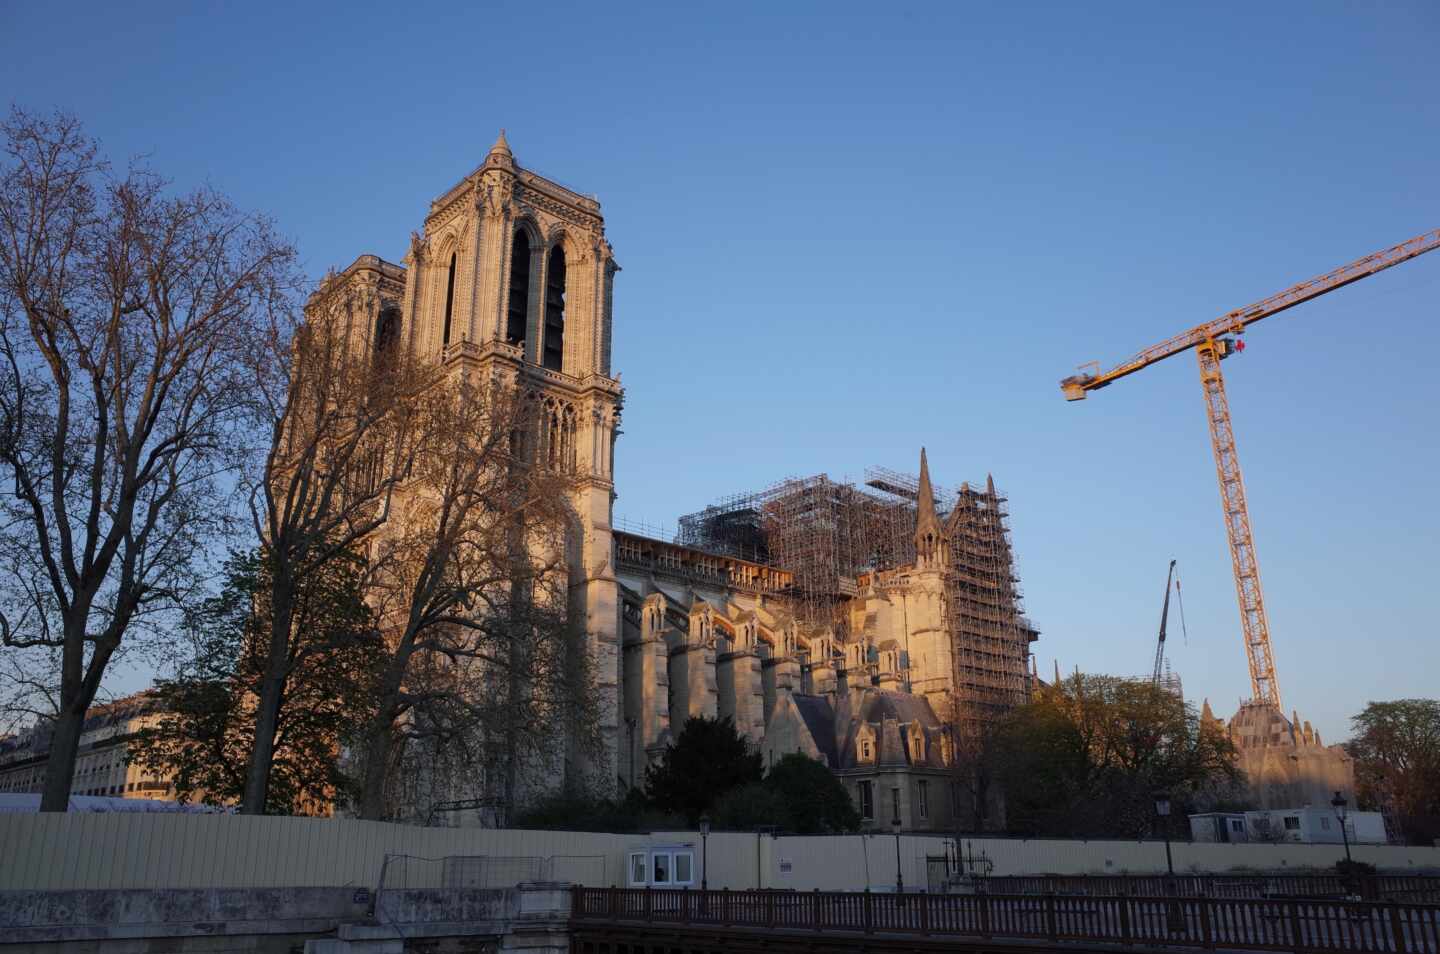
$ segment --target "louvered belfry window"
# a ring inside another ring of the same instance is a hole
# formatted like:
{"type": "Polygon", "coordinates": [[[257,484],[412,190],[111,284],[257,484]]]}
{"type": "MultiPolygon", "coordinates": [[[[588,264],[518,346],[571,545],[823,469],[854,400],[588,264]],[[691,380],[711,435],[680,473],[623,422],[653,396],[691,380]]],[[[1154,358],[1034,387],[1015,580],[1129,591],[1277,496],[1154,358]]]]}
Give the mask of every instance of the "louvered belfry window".
{"type": "Polygon", "coordinates": [[[442,342],[446,347],[450,343],[453,308],[454,292],[457,256],[452,253],[449,265],[443,327],[443,337],[442,342]]]}
{"type": "Polygon", "coordinates": [[[565,296],[566,267],[564,249],[557,244],[550,253],[547,274],[544,314],[545,318],[543,368],[559,371],[563,369],[563,343],[565,316],[565,296]]]}
{"type": "Polygon", "coordinates": [[[513,239],[510,274],[510,285],[506,337],[507,343],[518,346],[525,340],[526,335],[529,301],[531,258],[531,251],[528,236],[523,230],[517,230],[513,239]]]}

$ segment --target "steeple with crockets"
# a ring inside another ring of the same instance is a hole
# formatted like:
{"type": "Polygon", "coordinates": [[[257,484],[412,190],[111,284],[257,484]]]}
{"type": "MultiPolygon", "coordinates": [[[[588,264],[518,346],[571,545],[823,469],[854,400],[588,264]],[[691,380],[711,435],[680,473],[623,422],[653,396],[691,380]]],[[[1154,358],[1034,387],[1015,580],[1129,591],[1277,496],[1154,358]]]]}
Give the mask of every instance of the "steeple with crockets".
{"type": "Polygon", "coordinates": [[[934,494],[928,471],[926,452],[922,447],[920,463],[920,473],[917,491],[917,509],[916,540],[917,569],[942,569],[946,563],[944,534],[935,506],[934,494]]]}

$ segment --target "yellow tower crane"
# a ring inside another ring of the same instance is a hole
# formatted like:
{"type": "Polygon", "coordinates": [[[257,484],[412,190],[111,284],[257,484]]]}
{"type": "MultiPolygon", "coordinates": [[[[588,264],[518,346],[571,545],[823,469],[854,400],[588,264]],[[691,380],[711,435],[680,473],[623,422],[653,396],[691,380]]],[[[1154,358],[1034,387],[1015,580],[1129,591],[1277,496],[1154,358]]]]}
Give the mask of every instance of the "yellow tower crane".
{"type": "Polygon", "coordinates": [[[1244,348],[1243,342],[1231,338],[1262,319],[1419,256],[1440,247],[1440,228],[1360,259],[1243,308],[1228,313],[1143,350],[1105,372],[1075,374],[1059,382],[1066,401],[1084,400],[1088,394],[1153,364],[1192,348],[1196,351],[1216,464],[1254,701],[1270,704],[1283,712],[1242,476],[1219,362],[1244,348]]]}

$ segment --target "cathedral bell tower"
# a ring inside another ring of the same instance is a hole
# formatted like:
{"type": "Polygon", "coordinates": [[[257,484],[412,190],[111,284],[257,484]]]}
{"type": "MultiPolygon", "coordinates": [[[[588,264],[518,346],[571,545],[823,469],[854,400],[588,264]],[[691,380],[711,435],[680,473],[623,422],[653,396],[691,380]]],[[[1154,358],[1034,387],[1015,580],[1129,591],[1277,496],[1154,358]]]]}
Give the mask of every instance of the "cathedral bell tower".
{"type": "Polygon", "coordinates": [[[519,166],[502,130],[482,164],[431,203],[421,232],[413,234],[407,258],[402,321],[414,353],[440,362],[462,374],[514,382],[532,411],[526,449],[536,463],[572,475],[571,526],[566,541],[570,614],[595,671],[603,745],[601,756],[584,755],[572,744],[566,754],[565,783],[571,788],[594,781],[613,784],[618,743],[619,641],[618,585],[612,567],[613,458],[624,396],[618,377],[611,374],[612,290],[618,267],[606,237],[599,202],[519,166]]]}

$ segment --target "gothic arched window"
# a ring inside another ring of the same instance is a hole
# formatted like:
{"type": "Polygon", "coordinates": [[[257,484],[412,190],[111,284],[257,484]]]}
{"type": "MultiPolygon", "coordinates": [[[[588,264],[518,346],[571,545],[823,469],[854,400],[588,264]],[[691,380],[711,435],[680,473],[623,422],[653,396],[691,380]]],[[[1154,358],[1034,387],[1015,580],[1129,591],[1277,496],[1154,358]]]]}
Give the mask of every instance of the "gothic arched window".
{"type": "Polygon", "coordinates": [[[442,345],[447,347],[450,342],[457,258],[456,254],[452,253],[449,265],[443,327],[442,345]]]}
{"type": "Polygon", "coordinates": [[[528,321],[531,259],[531,250],[528,234],[522,229],[518,229],[513,238],[510,274],[510,285],[506,335],[507,343],[518,346],[525,340],[528,321]]]}
{"type": "Polygon", "coordinates": [[[392,305],[384,305],[376,322],[374,341],[374,360],[376,367],[388,366],[392,362],[398,345],[400,326],[400,309],[392,305]]]}
{"type": "Polygon", "coordinates": [[[544,349],[542,364],[545,368],[558,371],[562,370],[563,360],[563,342],[565,318],[565,301],[566,263],[563,248],[556,244],[549,256],[547,274],[544,312],[545,324],[543,337],[544,349]]]}

